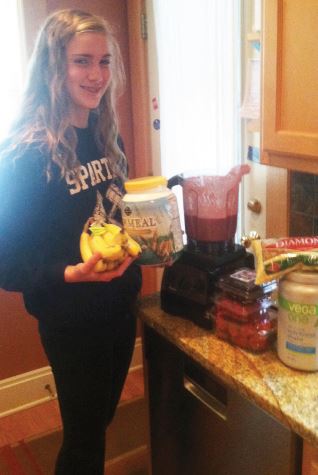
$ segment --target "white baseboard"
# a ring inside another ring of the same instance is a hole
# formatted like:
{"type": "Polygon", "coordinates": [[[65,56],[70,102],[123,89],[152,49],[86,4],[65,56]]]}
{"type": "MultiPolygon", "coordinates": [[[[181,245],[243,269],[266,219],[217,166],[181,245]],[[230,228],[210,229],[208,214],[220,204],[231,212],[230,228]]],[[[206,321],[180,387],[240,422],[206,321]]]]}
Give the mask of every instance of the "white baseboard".
{"type": "Polygon", "coordinates": [[[50,400],[56,397],[56,394],[54,380],[50,367],[47,366],[9,378],[0,381],[0,417],[6,416],[16,412],[50,400]]]}
{"type": "MultiPolygon", "coordinates": [[[[56,398],[56,392],[54,380],[50,367],[46,366],[41,368],[12,377],[6,379],[0,380],[0,418],[56,398]]],[[[130,368],[130,372],[142,367],[142,347],[141,338],[136,338],[135,348],[130,368]]]]}

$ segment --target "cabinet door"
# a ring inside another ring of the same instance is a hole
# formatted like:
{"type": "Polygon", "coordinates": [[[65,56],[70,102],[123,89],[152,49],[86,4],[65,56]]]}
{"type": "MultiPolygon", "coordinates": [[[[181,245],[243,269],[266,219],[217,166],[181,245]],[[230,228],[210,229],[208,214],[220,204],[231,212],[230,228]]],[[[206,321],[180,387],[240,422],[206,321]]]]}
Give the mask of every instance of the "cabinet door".
{"type": "Polygon", "coordinates": [[[302,444],[299,437],[255,405],[228,387],[212,374],[151,328],[145,326],[145,350],[146,388],[149,405],[150,438],[152,469],[152,475],[299,475],[301,470],[301,456],[302,444]]]}
{"type": "Polygon", "coordinates": [[[310,159],[318,159],[318,49],[316,44],[318,17],[318,0],[265,0],[264,4],[263,31],[263,81],[262,90],[263,94],[262,103],[262,149],[264,153],[264,162],[284,167],[284,158],[276,161],[275,155],[283,157],[287,155],[302,156],[310,159]]]}

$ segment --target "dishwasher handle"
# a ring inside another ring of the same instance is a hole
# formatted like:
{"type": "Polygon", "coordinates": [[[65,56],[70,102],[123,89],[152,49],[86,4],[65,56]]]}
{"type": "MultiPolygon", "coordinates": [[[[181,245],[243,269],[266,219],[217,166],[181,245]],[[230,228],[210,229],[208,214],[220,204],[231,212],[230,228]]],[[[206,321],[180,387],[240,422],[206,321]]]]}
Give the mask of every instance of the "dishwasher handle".
{"type": "Polygon", "coordinates": [[[184,375],[183,382],[184,389],[189,393],[197,400],[201,403],[205,405],[211,412],[220,418],[225,422],[227,420],[227,416],[226,405],[219,400],[200,385],[195,381],[187,375],[184,375]]]}

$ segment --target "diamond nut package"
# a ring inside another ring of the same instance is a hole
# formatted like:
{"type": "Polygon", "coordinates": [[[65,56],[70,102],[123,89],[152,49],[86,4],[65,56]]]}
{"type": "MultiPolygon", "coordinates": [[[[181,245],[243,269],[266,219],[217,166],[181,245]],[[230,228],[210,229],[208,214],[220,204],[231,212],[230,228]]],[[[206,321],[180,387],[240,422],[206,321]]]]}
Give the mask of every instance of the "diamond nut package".
{"type": "Polygon", "coordinates": [[[296,270],[311,271],[318,271],[318,236],[301,236],[299,237],[290,237],[275,239],[258,239],[252,240],[251,245],[255,260],[256,278],[254,283],[261,285],[274,279],[276,280],[288,273],[296,270]]]}

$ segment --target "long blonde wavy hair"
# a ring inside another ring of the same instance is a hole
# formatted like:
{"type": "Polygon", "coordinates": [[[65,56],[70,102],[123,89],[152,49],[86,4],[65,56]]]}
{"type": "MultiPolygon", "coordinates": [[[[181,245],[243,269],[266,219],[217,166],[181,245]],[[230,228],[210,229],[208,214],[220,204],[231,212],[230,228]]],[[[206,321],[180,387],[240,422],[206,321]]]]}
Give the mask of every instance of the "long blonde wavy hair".
{"type": "Polygon", "coordinates": [[[114,163],[116,169],[125,160],[125,156],[118,146],[118,121],[115,104],[118,96],[123,90],[125,79],[124,69],[118,44],[110,26],[104,18],[76,9],[66,9],[55,12],[49,16],[39,32],[33,53],[30,61],[28,79],[19,114],[11,129],[2,155],[20,157],[28,146],[34,144],[48,152],[50,158],[46,172],[49,179],[51,175],[52,161],[58,166],[63,177],[67,172],[75,169],[78,164],[76,153],[77,137],[74,129],[70,124],[68,118],[69,103],[70,99],[66,89],[66,77],[67,71],[66,48],[74,35],[86,32],[96,32],[105,34],[112,57],[111,64],[111,81],[97,108],[90,112],[89,122],[94,124],[94,130],[96,142],[101,152],[106,153],[114,163]]]}

